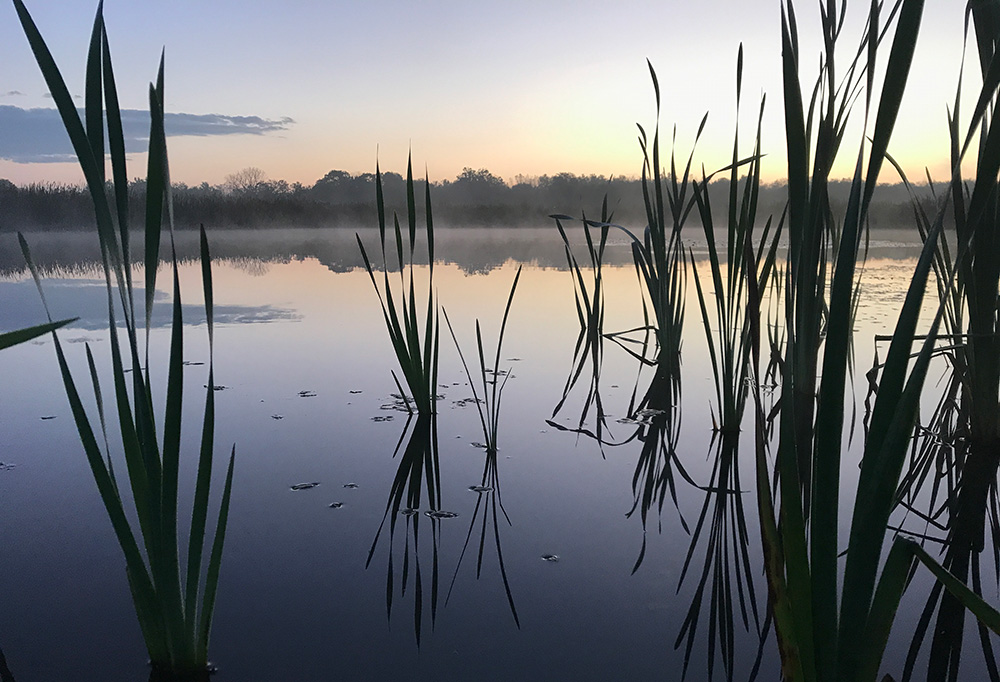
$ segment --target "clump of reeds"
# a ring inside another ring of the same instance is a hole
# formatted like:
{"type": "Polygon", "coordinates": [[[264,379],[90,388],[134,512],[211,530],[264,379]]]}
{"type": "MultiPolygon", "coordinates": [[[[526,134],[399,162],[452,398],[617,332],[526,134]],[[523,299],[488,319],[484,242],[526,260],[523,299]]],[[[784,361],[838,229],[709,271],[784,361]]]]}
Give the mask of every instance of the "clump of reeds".
{"type": "MultiPolygon", "coordinates": [[[[592,221],[582,217],[593,274],[590,296],[580,267],[571,250],[562,222],[575,219],[565,214],[553,215],[566,248],[568,262],[574,278],[574,288],[581,332],[574,355],[574,367],[555,412],[559,411],[590,357],[594,375],[580,422],[581,427],[591,404],[600,401],[596,386],[603,354],[602,338],[611,339],[647,367],[654,367],[674,377],[679,387],[681,342],[684,318],[687,260],[681,240],[682,229],[697,204],[692,190],[696,183],[691,170],[695,150],[707,120],[707,113],[701,121],[683,171],[679,173],[676,154],[676,128],[670,155],[670,172],[665,178],[660,163],[659,122],[661,103],[659,83],[651,62],[648,66],[654,88],[656,107],[656,120],[652,141],[642,126],[638,125],[640,146],[643,156],[641,182],[647,223],[640,238],[632,229],[611,222],[606,201],[602,207],[602,221],[592,221]],[[603,282],[600,270],[610,227],[620,230],[630,239],[634,266],[643,291],[643,325],[634,329],[609,333],[604,332],[603,282]],[[652,332],[656,340],[654,358],[645,357],[649,339],[638,341],[630,336],[638,332],[652,332]],[[642,353],[636,353],[629,345],[642,346],[642,353]],[[590,233],[592,229],[600,229],[599,238],[590,233]]],[[[679,398],[679,394],[671,397],[670,403],[679,398]]]]}
{"type": "MultiPolygon", "coordinates": [[[[98,410],[97,428],[89,416],[56,333],[52,333],[63,382],[77,428],[96,483],[125,558],[127,578],[155,675],[207,676],[207,654],[231,494],[235,447],[230,457],[210,554],[205,562],[207,520],[213,465],[214,438],[213,301],[210,256],[204,229],[201,233],[201,259],[209,348],[209,367],[190,529],[185,550],[186,567],[181,566],[178,530],[178,510],[183,376],[183,325],[177,259],[172,252],[173,306],[165,408],[157,410],[149,367],[149,331],[159,257],[162,221],[165,213],[172,238],[169,176],[163,122],[163,61],[149,95],[151,117],[145,235],[145,344],[141,343],[129,251],[129,208],[124,140],[111,56],[101,7],[96,15],[87,62],[85,121],[81,121],[74,103],[44,41],[21,0],[13,0],[20,22],[61,116],[83,170],[94,206],[106,286],[115,413],[125,460],[125,477],[114,467],[108,447],[106,412],[92,351],[87,347],[88,368],[98,410]],[[111,155],[113,178],[113,202],[105,190],[105,128],[111,155]],[[125,328],[125,344],[119,338],[119,324],[125,328]],[[130,496],[135,506],[130,513],[125,506],[130,496]],[[97,436],[98,429],[106,446],[102,449],[97,436]],[[134,514],[139,528],[129,519],[134,514]]],[[[24,238],[19,239],[44,304],[41,282],[24,238]]]]}
{"type": "MultiPolygon", "coordinates": [[[[411,158],[408,158],[406,185],[408,238],[404,241],[398,215],[393,212],[393,230],[399,281],[396,293],[390,279],[387,255],[386,217],[380,169],[376,167],[376,194],[383,275],[383,281],[381,290],[375,276],[375,271],[359,234],[357,240],[367,270],[379,299],[387,330],[405,382],[417,411],[422,414],[430,414],[436,411],[436,384],[438,371],[439,329],[438,309],[433,288],[434,256],[434,238],[430,191],[430,183],[426,182],[425,204],[428,269],[426,304],[420,304],[424,309],[424,323],[419,322],[418,301],[414,279],[414,260],[417,232],[416,206],[411,158]],[[404,258],[404,243],[409,257],[404,258]]],[[[391,372],[408,410],[413,411],[399,378],[391,372]]]]}
{"type": "Polygon", "coordinates": [[[582,217],[593,282],[590,286],[573,254],[562,222],[575,219],[565,214],[553,215],[563,241],[574,284],[577,311],[581,327],[574,354],[573,367],[552,417],[559,412],[588,364],[591,370],[588,390],[577,427],[571,429],[551,419],[546,422],[556,429],[584,435],[597,441],[601,445],[622,446],[635,440],[643,443],[632,480],[634,503],[627,516],[639,512],[643,528],[643,540],[633,571],[637,570],[645,558],[647,516],[654,507],[661,511],[669,493],[685,529],[689,530],[677,503],[676,474],[695,485],[675,452],[680,432],[681,344],[685,307],[687,260],[681,240],[681,230],[697,203],[693,191],[695,183],[691,170],[695,150],[708,116],[702,119],[682,172],[678,172],[675,128],[668,175],[662,174],[659,139],[660,91],[655,69],[648,63],[656,100],[656,122],[652,141],[639,124],[639,141],[643,156],[641,184],[647,223],[640,238],[633,230],[613,223],[604,201],[601,222],[582,217]],[[620,229],[630,240],[634,265],[643,293],[643,325],[629,330],[605,333],[602,264],[609,228],[620,229]],[[639,369],[624,422],[638,426],[628,438],[614,442],[605,438],[606,420],[599,389],[604,339],[609,339],[638,361],[639,369]],[[592,431],[584,426],[591,407],[596,410],[596,424],[592,431]],[[646,389],[642,390],[645,369],[653,372],[646,389]]]}
{"type": "Polygon", "coordinates": [[[651,150],[645,130],[639,125],[640,143],[643,154],[642,188],[647,217],[647,224],[641,240],[630,233],[635,267],[648,297],[655,322],[658,362],[668,362],[672,372],[680,373],[680,353],[684,311],[684,292],[686,284],[686,261],[681,239],[681,230],[695,206],[695,198],[689,194],[693,184],[691,167],[695,150],[707,120],[707,113],[701,120],[683,172],[678,174],[675,154],[676,144],[676,127],[670,157],[670,171],[668,179],[662,176],[659,147],[659,122],[661,103],[659,83],[653,66],[648,64],[656,99],[656,122],[651,150]]]}
{"type": "MultiPolygon", "coordinates": [[[[856,265],[862,230],[905,89],[923,11],[922,0],[900,0],[891,7],[886,25],[880,3],[871,4],[865,37],[842,82],[836,72],[835,50],[842,20],[834,3],[827,3],[822,19],[825,48],[820,75],[807,108],[804,104],[798,76],[799,56],[795,13],[790,0],[782,8],[783,69],[789,193],[788,219],[789,245],[785,299],[786,341],[782,350],[781,395],[776,459],[777,500],[772,495],[767,457],[766,423],[759,386],[754,395],[757,430],[757,497],[770,602],[785,680],[875,680],[898,605],[916,561],[923,562],[962,603],[995,626],[999,615],[957,581],[912,540],[896,537],[884,562],[885,535],[912,434],[920,396],[942,314],[937,315],[910,368],[911,348],[942,218],[937,218],[915,268],[888,352],[861,463],[841,581],[838,557],[844,549],[838,535],[844,400],[856,287],[856,265]],[[863,145],[858,153],[850,198],[840,229],[836,230],[827,192],[828,175],[841,144],[852,102],[863,87],[866,130],[874,110],[870,157],[866,164],[863,145]],[[879,99],[874,100],[876,60],[893,19],[895,28],[879,99]],[[830,247],[836,235],[836,252],[831,270],[830,247]]],[[[759,314],[760,297],[754,281],[749,280],[751,314],[759,314]]],[[[760,367],[759,327],[752,331],[753,367],[760,367]]]]}
{"type": "MultiPolygon", "coordinates": [[[[919,430],[919,447],[899,488],[899,502],[925,522],[943,548],[942,565],[962,584],[970,584],[976,594],[982,595],[982,552],[992,545],[994,567],[1000,566],[998,516],[1000,509],[996,493],[1000,424],[996,407],[1000,393],[1000,327],[997,322],[996,305],[1000,282],[1000,258],[997,254],[1000,225],[1000,205],[997,201],[997,177],[1000,172],[1000,129],[994,114],[1000,77],[996,57],[997,19],[1000,3],[990,0],[968,5],[965,41],[968,48],[970,17],[982,81],[971,118],[963,132],[961,112],[964,66],[948,118],[952,174],[937,216],[928,216],[911,189],[914,217],[923,238],[929,240],[944,211],[950,211],[955,227],[954,252],[943,232],[935,242],[934,266],[945,333],[937,352],[946,356],[951,369],[929,422],[919,430]],[[962,178],[962,164],[972,144],[977,144],[972,184],[962,178]],[[913,506],[920,499],[924,512],[913,506]],[[987,542],[988,525],[992,543],[987,542]]],[[[904,679],[910,679],[929,628],[932,632],[926,679],[938,682],[957,679],[965,635],[966,603],[942,582],[933,587],[914,632],[904,671],[904,679]]],[[[979,622],[979,639],[991,679],[1000,679],[996,658],[985,623],[979,622]]],[[[897,165],[906,187],[911,186],[897,165]]]]}

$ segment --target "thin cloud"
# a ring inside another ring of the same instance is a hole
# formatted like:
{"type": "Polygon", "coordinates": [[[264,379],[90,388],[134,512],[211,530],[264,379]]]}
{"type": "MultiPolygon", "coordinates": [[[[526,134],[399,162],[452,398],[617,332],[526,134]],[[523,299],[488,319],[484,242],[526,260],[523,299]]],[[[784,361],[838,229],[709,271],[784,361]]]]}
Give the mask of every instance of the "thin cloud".
{"type": "Polygon", "coordinates": [[[18,90],[11,90],[4,93],[3,94],[4,97],[19,96],[24,96],[25,93],[22,92],[18,90]]]}
{"type": "MultiPolygon", "coordinates": [[[[267,119],[257,116],[227,116],[215,114],[198,115],[194,114],[178,114],[166,113],[164,123],[167,136],[198,136],[244,134],[262,135],[287,130],[294,120],[288,117],[277,119],[267,119]]],[[[148,128],[148,112],[131,111],[132,114],[141,114],[144,123],[148,128]]]]}
{"type": "MultiPolygon", "coordinates": [[[[9,105],[0,105],[0,158],[20,163],[45,163],[74,161],[75,155],[57,110],[48,108],[36,108],[26,109],[9,105]]],[[[267,119],[257,116],[231,116],[211,114],[166,113],[164,123],[167,136],[267,135],[287,130],[295,121],[290,118],[267,119]]],[[[131,152],[145,151],[149,133],[149,112],[141,110],[127,109],[121,112],[126,148],[131,152]]]]}

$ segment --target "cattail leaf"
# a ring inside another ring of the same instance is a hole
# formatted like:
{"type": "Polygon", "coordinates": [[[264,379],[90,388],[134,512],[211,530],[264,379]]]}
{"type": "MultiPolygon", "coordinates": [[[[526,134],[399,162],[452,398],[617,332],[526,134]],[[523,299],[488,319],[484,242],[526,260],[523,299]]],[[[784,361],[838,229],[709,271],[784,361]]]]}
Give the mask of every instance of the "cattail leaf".
{"type": "Polygon", "coordinates": [[[78,320],[80,318],[71,318],[3,333],[0,333],[0,350],[29,341],[78,320]]]}

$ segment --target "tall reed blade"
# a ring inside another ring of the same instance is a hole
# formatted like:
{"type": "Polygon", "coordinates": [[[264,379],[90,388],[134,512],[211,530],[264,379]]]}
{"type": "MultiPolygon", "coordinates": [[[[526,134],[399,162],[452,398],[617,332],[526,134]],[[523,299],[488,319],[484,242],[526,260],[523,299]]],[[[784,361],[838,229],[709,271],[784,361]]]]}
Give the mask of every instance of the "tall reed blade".
{"type": "MultiPolygon", "coordinates": [[[[704,548],[704,561],[687,615],[674,647],[686,640],[684,673],[686,674],[707,589],[708,593],[709,627],[708,672],[711,679],[717,654],[721,658],[727,681],[734,679],[736,663],[734,643],[738,617],[747,630],[752,619],[755,635],[761,626],[748,549],[749,532],[743,501],[739,459],[740,433],[751,376],[751,327],[755,322],[750,292],[765,290],[774,271],[774,263],[782,222],[774,230],[770,218],[754,248],[757,198],[760,184],[761,132],[765,104],[762,98],[758,115],[754,154],[746,160],[740,158],[738,125],[734,138],[731,164],[692,185],[708,250],[707,268],[711,277],[705,285],[692,255],[692,269],[714,380],[719,421],[714,426],[712,454],[714,461],[702,508],[692,534],[679,583],[687,579],[696,552],[704,548]],[[728,204],[723,225],[717,225],[709,186],[714,176],[729,171],[728,204]],[[716,233],[725,230],[726,250],[718,248],[716,233]],[[745,169],[747,175],[741,180],[739,173],[745,169]]],[[[742,45],[737,56],[737,119],[739,115],[743,57],[742,45]]]]}
{"type": "MultiPolygon", "coordinates": [[[[387,256],[386,222],[381,175],[378,165],[376,171],[376,191],[383,276],[381,288],[376,279],[375,270],[359,234],[356,237],[363,261],[379,300],[387,330],[406,385],[420,414],[430,414],[436,411],[436,393],[439,349],[439,315],[434,289],[433,269],[434,253],[433,223],[429,184],[425,177],[425,229],[429,262],[428,269],[426,303],[418,305],[414,276],[417,229],[415,194],[411,160],[409,158],[406,182],[408,237],[405,242],[397,215],[393,215],[396,263],[399,273],[399,287],[391,285],[387,256]],[[424,320],[422,325],[417,314],[420,308],[424,309],[424,320]],[[404,258],[404,243],[408,254],[404,258]]],[[[409,410],[409,403],[402,385],[393,374],[409,410]]]]}
{"type": "Polygon", "coordinates": [[[0,350],[14,346],[31,340],[55,330],[73,322],[79,318],[72,318],[53,322],[51,322],[8,332],[0,333],[0,350]]]}
{"type": "MultiPolygon", "coordinates": [[[[102,9],[98,8],[87,61],[86,128],[82,123],[56,65],[21,0],[13,0],[21,23],[78,155],[94,205],[106,287],[115,406],[134,511],[126,511],[110,453],[102,451],[56,332],[52,331],[60,371],[75,422],[96,483],[125,558],[127,577],[155,676],[207,677],[207,650],[232,488],[235,446],[230,456],[207,573],[202,564],[213,464],[214,401],[211,270],[207,240],[202,230],[202,270],[210,343],[209,376],[202,428],[202,443],[191,528],[187,546],[188,565],[182,580],[178,535],[184,352],[183,324],[177,259],[173,247],[171,198],[164,129],[162,59],[156,84],[150,86],[150,168],[147,180],[145,343],[140,340],[129,257],[127,181],[122,126],[102,9]],[[164,213],[170,230],[173,301],[165,406],[161,411],[154,405],[149,358],[150,319],[159,261],[160,226],[164,213]],[[114,173],[115,211],[104,186],[105,125],[114,173]],[[120,338],[118,313],[125,333],[124,349],[120,338]],[[156,421],[162,424],[162,442],[158,436],[156,421]],[[129,518],[138,520],[138,534],[129,518]]],[[[105,412],[93,356],[86,348],[105,448],[107,443],[105,412]]],[[[20,243],[44,304],[41,281],[23,236],[20,243]]]]}

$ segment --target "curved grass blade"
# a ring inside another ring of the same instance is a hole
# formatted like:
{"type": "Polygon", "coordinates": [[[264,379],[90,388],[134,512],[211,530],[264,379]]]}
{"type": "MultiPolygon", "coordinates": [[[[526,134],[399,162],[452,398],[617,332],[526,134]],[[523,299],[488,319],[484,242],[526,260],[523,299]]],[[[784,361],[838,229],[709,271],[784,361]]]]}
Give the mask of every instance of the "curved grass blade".
{"type": "Polygon", "coordinates": [[[50,322],[43,324],[3,333],[0,333],[0,350],[14,346],[31,340],[55,330],[78,320],[80,318],[71,318],[54,322],[50,322]]]}

